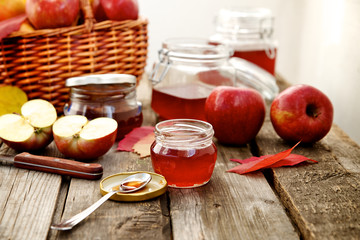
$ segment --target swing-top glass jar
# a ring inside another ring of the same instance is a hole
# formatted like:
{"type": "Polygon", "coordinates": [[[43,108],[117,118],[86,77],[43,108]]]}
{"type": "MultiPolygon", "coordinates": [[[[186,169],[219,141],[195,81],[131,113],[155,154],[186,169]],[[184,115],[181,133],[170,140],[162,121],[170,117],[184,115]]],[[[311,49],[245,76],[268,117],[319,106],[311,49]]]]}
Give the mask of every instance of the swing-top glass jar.
{"type": "Polygon", "coordinates": [[[253,88],[257,90],[263,95],[265,99],[273,99],[278,92],[278,89],[274,77],[266,71],[248,61],[236,57],[229,59],[232,54],[232,50],[223,45],[215,45],[209,44],[207,39],[196,39],[176,38],[163,41],[162,49],[159,52],[159,62],[154,65],[154,68],[149,78],[152,83],[152,93],[151,108],[158,114],[162,120],[169,119],[185,118],[190,119],[206,120],[204,109],[206,99],[210,93],[215,87],[223,85],[232,86],[244,86],[253,88]]]}
{"type": "Polygon", "coordinates": [[[234,50],[234,57],[237,57],[245,59],[261,67],[275,76],[275,67],[277,51],[277,41],[273,39],[274,25],[274,18],[271,11],[265,8],[237,8],[233,9],[221,9],[215,19],[216,34],[210,37],[210,43],[215,44],[226,44],[234,50]]]}
{"type": "Polygon", "coordinates": [[[64,106],[64,115],[84,115],[90,120],[99,117],[109,117],[114,119],[118,122],[117,139],[118,140],[122,138],[134,128],[141,126],[143,120],[142,109],[142,104],[136,101],[136,76],[125,74],[100,74],[96,75],[91,75],[80,77],[75,77],[67,79],[65,83],[66,86],[71,88],[70,93],[70,102],[64,106]]]}

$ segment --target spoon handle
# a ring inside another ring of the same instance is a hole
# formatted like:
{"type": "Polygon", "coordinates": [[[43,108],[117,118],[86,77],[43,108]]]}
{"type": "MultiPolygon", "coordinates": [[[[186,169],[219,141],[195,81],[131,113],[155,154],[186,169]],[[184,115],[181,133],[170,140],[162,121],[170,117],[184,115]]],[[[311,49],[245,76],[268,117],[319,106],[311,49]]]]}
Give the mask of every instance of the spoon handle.
{"type": "Polygon", "coordinates": [[[92,205],[83,211],[79,213],[71,218],[58,224],[55,224],[51,225],[51,229],[56,230],[69,230],[71,229],[80,222],[88,216],[93,212],[99,207],[113,195],[121,190],[117,190],[115,191],[111,191],[105,195],[92,205]]]}

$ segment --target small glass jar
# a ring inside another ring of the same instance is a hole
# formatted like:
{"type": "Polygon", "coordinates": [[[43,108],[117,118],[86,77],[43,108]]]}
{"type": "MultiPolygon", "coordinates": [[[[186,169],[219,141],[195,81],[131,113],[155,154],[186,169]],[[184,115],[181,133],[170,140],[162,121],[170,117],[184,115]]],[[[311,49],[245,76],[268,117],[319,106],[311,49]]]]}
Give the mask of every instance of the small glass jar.
{"type": "Polygon", "coordinates": [[[159,122],[155,127],[155,140],[151,147],[151,155],[152,165],[155,172],[164,176],[170,187],[187,188],[199,187],[207,183],[210,179],[214,169],[217,157],[217,150],[215,145],[212,140],[214,132],[211,124],[200,120],[182,119],[176,119],[159,122]]]}
{"type": "Polygon", "coordinates": [[[67,79],[65,83],[66,86],[71,88],[70,93],[70,102],[64,106],[64,115],[84,115],[90,120],[99,117],[107,117],[115,119],[118,123],[117,140],[121,139],[135,127],[140,127],[143,121],[142,108],[142,104],[136,101],[136,76],[125,74],[101,74],[97,75],[90,75],[82,77],[76,77],[67,79]]]}
{"type": "Polygon", "coordinates": [[[210,37],[210,43],[215,44],[224,44],[230,47],[234,50],[233,56],[245,59],[257,65],[266,70],[273,75],[275,75],[275,67],[277,51],[277,41],[273,39],[273,26],[274,18],[271,11],[269,9],[261,8],[242,8],[238,9],[221,9],[218,14],[215,20],[216,34],[210,37]]]}
{"type": "Polygon", "coordinates": [[[174,39],[168,39],[163,42],[163,47],[159,52],[159,62],[155,64],[149,79],[152,83],[152,94],[151,107],[160,117],[160,119],[177,119],[181,118],[205,120],[205,112],[204,108],[206,99],[213,89],[218,86],[244,86],[253,88],[257,90],[263,95],[265,99],[272,99],[278,94],[278,88],[274,77],[266,71],[252,63],[236,57],[230,59],[232,52],[229,48],[223,45],[215,45],[209,44],[207,39],[198,39],[176,38],[174,39]]]}

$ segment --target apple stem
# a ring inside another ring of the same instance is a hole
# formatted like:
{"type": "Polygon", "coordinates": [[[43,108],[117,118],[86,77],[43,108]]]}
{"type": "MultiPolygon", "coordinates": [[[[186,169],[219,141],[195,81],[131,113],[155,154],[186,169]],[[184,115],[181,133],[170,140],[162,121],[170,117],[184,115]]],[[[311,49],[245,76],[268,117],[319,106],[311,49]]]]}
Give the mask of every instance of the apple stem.
{"type": "Polygon", "coordinates": [[[34,133],[38,134],[42,132],[42,129],[40,128],[34,128],[34,133]]]}
{"type": "Polygon", "coordinates": [[[307,104],[306,110],[306,114],[311,117],[316,118],[320,115],[318,111],[318,108],[313,104],[309,104],[308,106],[307,104]]]}

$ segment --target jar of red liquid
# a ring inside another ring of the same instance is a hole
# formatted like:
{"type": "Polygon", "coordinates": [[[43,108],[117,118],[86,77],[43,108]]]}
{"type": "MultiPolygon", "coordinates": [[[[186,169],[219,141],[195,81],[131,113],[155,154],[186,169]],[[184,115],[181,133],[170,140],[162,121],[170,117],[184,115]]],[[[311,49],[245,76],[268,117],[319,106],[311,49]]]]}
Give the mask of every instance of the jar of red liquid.
{"type": "Polygon", "coordinates": [[[136,76],[125,74],[100,74],[98,75],[90,75],[82,77],[76,77],[67,79],[65,83],[66,86],[71,88],[70,93],[70,102],[65,105],[64,110],[64,115],[84,115],[90,120],[99,117],[109,117],[114,119],[118,122],[117,140],[121,139],[134,128],[141,126],[143,120],[142,109],[142,104],[136,101],[136,76]]]}
{"type": "Polygon", "coordinates": [[[251,87],[261,92],[265,98],[272,99],[279,92],[274,77],[266,71],[250,62],[236,57],[229,59],[233,52],[229,48],[223,45],[217,45],[209,44],[208,39],[192,39],[176,38],[164,40],[162,48],[159,52],[159,62],[155,64],[149,78],[152,83],[152,95],[151,106],[154,111],[159,115],[160,119],[177,119],[181,118],[192,119],[205,120],[204,106],[207,97],[214,88],[221,85],[251,87]]]}
{"type": "Polygon", "coordinates": [[[273,75],[275,75],[275,67],[277,51],[277,41],[273,39],[273,27],[274,17],[269,9],[261,8],[244,8],[242,9],[221,9],[218,14],[215,21],[216,29],[216,34],[210,37],[210,43],[215,44],[224,44],[230,47],[234,50],[233,56],[245,59],[263,68],[273,75]]]}
{"type": "Polygon", "coordinates": [[[203,121],[187,119],[175,119],[159,122],[155,127],[155,140],[151,147],[151,158],[154,171],[164,176],[171,187],[186,188],[198,187],[207,183],[210,179],[214,169],[217,156],[217,150],[215,145],[212,140],[214,132],[211,124],[203,121]]]}

